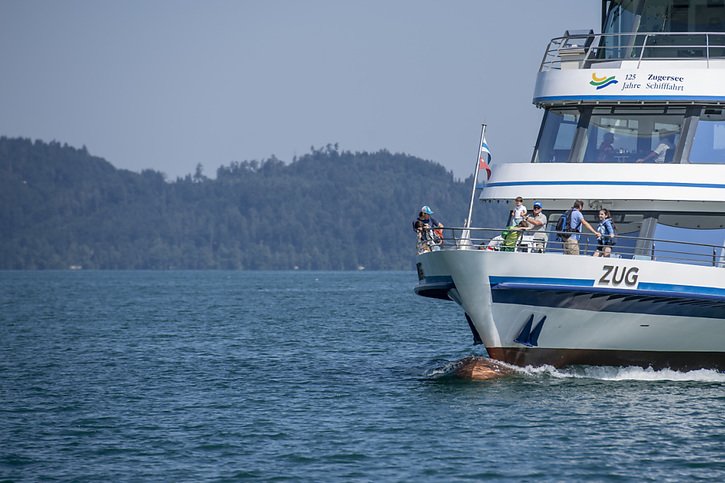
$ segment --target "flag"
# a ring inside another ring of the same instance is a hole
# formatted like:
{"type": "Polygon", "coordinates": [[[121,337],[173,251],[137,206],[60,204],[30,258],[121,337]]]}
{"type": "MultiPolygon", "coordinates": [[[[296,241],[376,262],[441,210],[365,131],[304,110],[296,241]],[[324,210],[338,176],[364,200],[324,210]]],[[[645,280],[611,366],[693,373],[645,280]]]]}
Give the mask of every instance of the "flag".
{"type": "Polygon", "coordinates": [[[478,170],[485,170],[487,174],[487,179],[490,179],[491,173],[491,169],[489,163],[491,162],[492,156],[484,135],[480,150],[479,159],[479,163],[478,170]]]}
{"type": "Polygon", "coordinates": [[[476,189],[482,188],[486,185],[479,184],[479,175],[481,170],[486,170],[487,174],[487,179],[489,179],[491,175],[491,170],[489,164],[491,162],[492,156],[488,145],[486,141],[485,134],[486,124],[481,124],[481,135],[480,140],[479,155],[476,166],[474,170],[473,183],[467,218],[465,219],[462,240],[464,246],[471,246],[470,235],[470,226],[472,215],[476,189]]]}

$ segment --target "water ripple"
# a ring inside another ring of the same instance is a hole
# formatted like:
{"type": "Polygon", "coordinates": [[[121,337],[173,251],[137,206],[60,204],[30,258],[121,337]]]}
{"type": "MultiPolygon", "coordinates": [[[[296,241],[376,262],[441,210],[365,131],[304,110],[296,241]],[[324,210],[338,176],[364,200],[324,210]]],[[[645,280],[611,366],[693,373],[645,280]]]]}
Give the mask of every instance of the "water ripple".
{"type": "Polygon", "coordinates": [[[712,371],[673,372],[631,368],[512,368],[510,375],[485,382],[449,376],[464,357],[485,357],[484,351],[470,347],[471,335],[456,305],[418,298],[411,292],[416,273],[190,272],[0,272],[0,452],[0,479],[96,481],[105,480],[326,480],[458,481],[462,480],[579,481],[716,481],[725,479],[725,375],[712,371]]]}

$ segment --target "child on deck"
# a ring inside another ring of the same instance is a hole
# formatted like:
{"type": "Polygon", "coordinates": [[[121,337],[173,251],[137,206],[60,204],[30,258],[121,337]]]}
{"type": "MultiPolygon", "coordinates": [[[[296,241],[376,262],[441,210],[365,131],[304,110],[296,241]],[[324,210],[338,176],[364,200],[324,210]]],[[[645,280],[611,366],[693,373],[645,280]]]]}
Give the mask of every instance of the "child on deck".
{"type": "Polygon", "coordinates": [[[598,257],[608,257],[611,255],[612,247],[614,244],[615,230],[615,226],[611,218],[610,212],[606,209],[601,209],[598,214],[600,221],[596,231],[601,234],[598,241],[598,244],[593,256],[598,257]]]}
{"type": "Polygon", "coordinates": [[[513,210],[511,210],[511,214],[512,218],[511,223],[513,225],[519,225],[524,218],[527,214],[527,209],[523,204],[523,200],[520,196],[515,198],[514,203],[515,201],[515,206],[513,210]]]}

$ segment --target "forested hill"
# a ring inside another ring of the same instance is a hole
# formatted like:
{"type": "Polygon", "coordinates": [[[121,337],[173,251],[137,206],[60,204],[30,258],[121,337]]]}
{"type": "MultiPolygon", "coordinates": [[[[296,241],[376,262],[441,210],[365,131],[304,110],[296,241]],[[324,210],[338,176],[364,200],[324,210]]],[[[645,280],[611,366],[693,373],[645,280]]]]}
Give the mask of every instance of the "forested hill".
{"type": "Polygon", "coordinates": [[[363,266],[367,269],[414,269],[415,241],[411,223],[421,205],[429,204],[441,222],[460,227],[466,214],[471,182],[456,181],[441,165],[402,154],[342,152],[330,146],[303,156],[288,164],[274,158],[261,162],[236,162],[218,168],[215,179],[207,178],[199,168],[196,173],[169,183],[159,171],[147,170],[138,173],[117,169],[104,159],[90,155],[85,147],[78,149],[57,143],[0,137],[0,269],[64,269],[74,265],[89,269],[274,269],[348,270],[363,266]]]}

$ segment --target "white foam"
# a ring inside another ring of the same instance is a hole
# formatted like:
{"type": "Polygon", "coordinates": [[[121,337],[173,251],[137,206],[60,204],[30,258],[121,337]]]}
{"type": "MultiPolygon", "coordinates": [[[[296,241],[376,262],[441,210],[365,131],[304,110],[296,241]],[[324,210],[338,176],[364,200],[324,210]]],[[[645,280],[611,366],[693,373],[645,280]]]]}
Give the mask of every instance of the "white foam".
{"type": "Polygon", "coordinates": [[[715,370],[703,369],[688,371],[677,371],[669,369],[656,370],[651,368],[631,367],[597,367],[591,366],[562,369],[557,369],[551,366],[530,367],[518,368],[510,366],[518,371],[533,376],[545,375],[556,378],[567,378],[592,379],[606,381],[669,381],[725,383],[725,373],[719,372],[715,370]]]}
{"type": "MultiPolygon", "coordinates": [[[[547,377],[559,379],[585,379],[605,381],[666,381],[689,382],[725,383],[725,372],[708,369],[701,369],[689,371],[677,371],[669,369],[662,369],[658,370],[633,366],[626,367],[604,366],[575,366],[559,369],[549,365],[522,367],[482,357],[499,366],[511,369],[512,371],[525,377],[547,377]]],[[[461,359],[450,361],[446,361],[441,365],[428,369],[425,373],[426,377],[437,378],[451,375],[470,355],[461,359]]]]}

